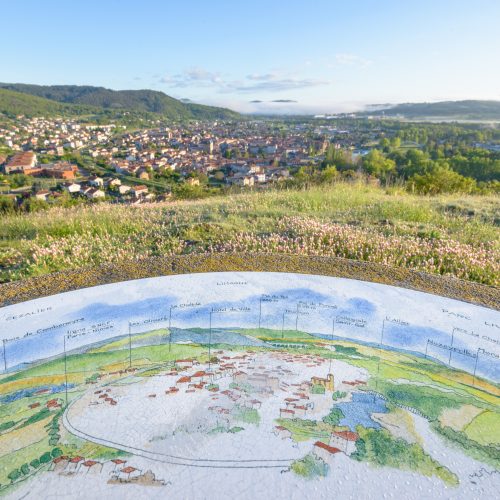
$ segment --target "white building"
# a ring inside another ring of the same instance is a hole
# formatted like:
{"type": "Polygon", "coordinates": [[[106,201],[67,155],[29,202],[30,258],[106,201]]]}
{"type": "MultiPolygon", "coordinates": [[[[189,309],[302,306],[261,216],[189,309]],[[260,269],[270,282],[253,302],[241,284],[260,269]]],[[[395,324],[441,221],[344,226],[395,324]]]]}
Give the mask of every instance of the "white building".
{"type": "Polygon", "coordinates": [[[349,431],[337,431],[332,434],[330,440],[330,445],[339,449],[347,455],[351,455],[352,453],[356,451],[356,442],[359,438],[359,435],[357,433],[349,431]]]}

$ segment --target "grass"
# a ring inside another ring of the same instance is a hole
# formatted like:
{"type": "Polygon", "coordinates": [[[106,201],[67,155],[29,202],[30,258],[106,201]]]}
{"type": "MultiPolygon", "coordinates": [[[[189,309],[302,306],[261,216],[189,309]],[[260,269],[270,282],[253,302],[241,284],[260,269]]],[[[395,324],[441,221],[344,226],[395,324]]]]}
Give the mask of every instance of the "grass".
{"type": "Polygon", "coordinates": [[[281,340],[288,341],[299,341],[304,340],[313,341],[317,340],[317,338],[305,332],[287,329],[282,331],[265,328],[257,329],[246,328],[234,330],[241,334],[256,337],[265,341],[281,340]]]}
{"type": "Polygon", "coordinates": [[[0,456],[0,485],[3,486],[8,485],[11,481],[6,477],[12,470],[18,468],[24,464],[39,456],[45,452],[50,451],[51,448],[48,443],[48,436],[41,435],[39,441],[30,445],[24,447],[13,453],[0,456]]]}
{"type": "MultiPolygon", "coordinates": [[[[68,381],[72,382],[70,375],[80,376],[77,380],[81,383],[89,374],[102,371],[123,369],[128,367],[129,359],[128,349],[121,349],[113,351],[99,352],[92,351],[87,353],[68,355],[67,360],[68,381]]],[[[0,378],[0,394],[14,391],[24,387],[35,381],[37,386],[60,377],[59,383],[64,380],[64,357],[55,359],[0,378]]],[[[133,348],[132,362],[134,366],[140,366],[157,363],[162,363],[176,359],[196,357],[206,352],[201,347],[194,345],[188,345],[172,344],[171,348],[167,345],[146,346],[133,348]]]]}
{"type": "Polygon", "coordinates": [[[311,440],[317,440],[325,442],[328,442],[331,431],[331,427],[327,424],[310,420],[296,418],[292,419],[277,418],[276,421],[277,425],[284,427],[291,432],[292,438],[295,442],[301,442],[311,440]]]}
{"type": "Polygon", "coordinates": [[[396,468],[403,470],[414,471],[427,476],[437,476],[450,486],[456,486],[459,484],[458,477],[448,469],[425,453],[421,446],[415,443],[411,445],[402,439],[395,438],[386,430],[365,429],[361,427],[357,428],[364,446],[361,451],[358,449],[355,455],[356,459],[369,462],[377,466],[384,466],[396,468]]]}
{"type": "Polygon", "coordinates": [[[483,445],[500,445],[500,414],[489,411],[485,411],[473,419],[464,429],[465,434],[471,439],[483,445]]]}
{"type": "Polygon", "coordinates": [[[494,196],[447,195],[428,197],[412,195],[396,188],[386,189],[360,184],[338,184],[303,190],[251,192],[195,201],[182,201],[136,207],[101,204],[89,207],[55,208],[48,212],[3,216],[0,221],[0,281],[11,281],[70,268],[113,262],[122,259],[138,259],[156,256],[205,252],[236,251],[261,251],[269,253],[299,253],[319,255],[333,255],[422,270],[489,284],[500,284],[499,198],[494,196]],[[308,233],[307,227],[326,236],[321,240],[308,233]],[[378,247],[388,247],[386,253],[378,247]]]}

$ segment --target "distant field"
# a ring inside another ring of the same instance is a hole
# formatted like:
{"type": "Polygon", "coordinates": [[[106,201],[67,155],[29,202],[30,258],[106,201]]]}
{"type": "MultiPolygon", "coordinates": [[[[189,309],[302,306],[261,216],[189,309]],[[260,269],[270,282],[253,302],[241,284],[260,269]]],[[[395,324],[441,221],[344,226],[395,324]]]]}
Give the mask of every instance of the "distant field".
{"type": "Polygon", "coordinates": [[[500,284],[500,198],[494,196],[446,195],[431,197],[414,196],[396,188],[384,189],[363,185],[340,183],[332,186],[298,190],[254,192],[202,200],[148,205],[135,207],[101,204],[89,207],[61,208],[35,214],[3,216],[0,222],[0,280],[5,282],[71,268],[156,256],[206,252],[254,252],[336,256],[441,274],[492,285],[500,284]]]}

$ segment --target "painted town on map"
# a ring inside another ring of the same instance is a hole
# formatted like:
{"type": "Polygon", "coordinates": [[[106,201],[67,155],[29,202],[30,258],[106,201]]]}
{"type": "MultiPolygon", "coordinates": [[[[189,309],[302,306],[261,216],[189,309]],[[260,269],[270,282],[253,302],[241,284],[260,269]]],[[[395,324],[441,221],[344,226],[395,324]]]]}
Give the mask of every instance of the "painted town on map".
{"type": "Polygon", "coordinates": [[[9,498],[82,498],[101,495],[107,498],[235,498],[298,498],[314,492],[316,498],[397,495],[414,498],[494,497],[500,486],[500,313],[487,308],[411,290],[347,279],[286,273],[224,272],[159,277],[93,287],[0,308],[0,495],[9,498]]]}

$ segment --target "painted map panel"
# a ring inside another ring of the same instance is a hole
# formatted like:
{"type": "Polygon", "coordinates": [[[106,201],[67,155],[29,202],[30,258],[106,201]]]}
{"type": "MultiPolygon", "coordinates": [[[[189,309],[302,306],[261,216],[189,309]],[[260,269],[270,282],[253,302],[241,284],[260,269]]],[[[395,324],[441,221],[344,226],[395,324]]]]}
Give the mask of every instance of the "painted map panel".
{"type": "Polygon", "coordinates": [[[94,287],[0,308],[0,495],[10,498],[235,498],[307,498],[404,496],[410,498],[474,498],[499,492],[500,440],[500,314],[493,310],[442,297],[385,285],[321,276],[280,273],[225,272],[160,277],[94,287]]]}

